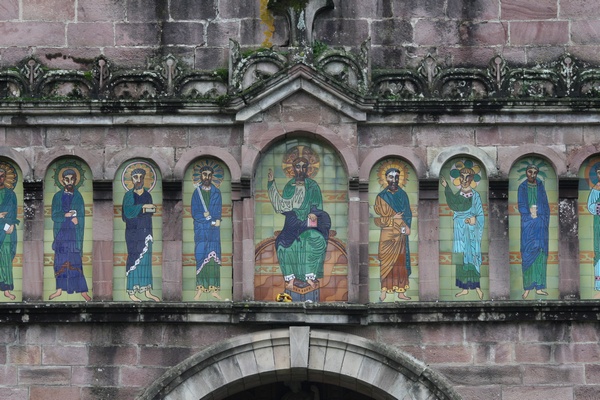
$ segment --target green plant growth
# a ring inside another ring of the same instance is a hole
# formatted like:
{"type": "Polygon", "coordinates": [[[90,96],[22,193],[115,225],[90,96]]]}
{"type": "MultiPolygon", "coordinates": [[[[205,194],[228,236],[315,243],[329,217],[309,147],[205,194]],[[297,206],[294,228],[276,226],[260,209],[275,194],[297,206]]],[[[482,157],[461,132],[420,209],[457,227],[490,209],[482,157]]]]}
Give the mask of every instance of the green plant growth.
{"type": "Polygon", "coordinates": [[[314,40],[313,44],[312,45],[312,49],[314,58],[316,59],[327,51],[328,47],[328,45],[318,40],[314,40]]]}
{"type": "Polygon", "coordinates": [[[220,68],[213,71],[213,75],[217,76],[219,78],[224,82],[228,82],[228,80],[229,72],[227,68],[220,68]]]}

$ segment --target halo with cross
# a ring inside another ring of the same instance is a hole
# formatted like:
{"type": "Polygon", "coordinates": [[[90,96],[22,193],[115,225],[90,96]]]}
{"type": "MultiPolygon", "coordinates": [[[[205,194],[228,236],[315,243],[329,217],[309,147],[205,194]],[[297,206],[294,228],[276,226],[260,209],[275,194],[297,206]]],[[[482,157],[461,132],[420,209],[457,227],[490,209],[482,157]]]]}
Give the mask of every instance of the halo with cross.
{"type": "Polygon", "coordinates": [[[291,147],[284,155],[282,163],[282,168],[285,174],[289,178],[294,177],[294,161],[299,158],[303,158],[307,159],[309,166],[308,164],[307,176],[312,179],[317,173],[320,167],[320,159],[318,154],[310,147],[302,145],[291,147]]]}

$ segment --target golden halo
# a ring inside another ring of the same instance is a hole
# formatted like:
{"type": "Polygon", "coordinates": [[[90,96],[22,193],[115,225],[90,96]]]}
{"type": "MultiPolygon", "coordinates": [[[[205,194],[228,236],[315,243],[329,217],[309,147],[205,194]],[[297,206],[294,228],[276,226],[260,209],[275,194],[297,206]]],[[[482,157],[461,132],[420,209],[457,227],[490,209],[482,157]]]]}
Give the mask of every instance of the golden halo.
{"type": "Polygon", "coordinates": [[[382,188],[387,187],[388,183],[387,180],[386,173],[390,168],[394,168],[399,170],[400,174],[399,179],[399,186],[404,188],[408,180],[409,170],[408,166],[406,163],[396,159],[389,159],[382,162],[378,169],[377,174],[379,183],[382,188]]]}
{"type": "Polygon", "coordinates": [[[307,159],[309,164],[307,172],[307,176],[312,179],[317,173],[320,167],[320,159],[317,153],[307,146],[299,145],[293,147],[284,154],[282,164],[282,168],[285,174],[289,178],[294,177],[294,161],[301,157],[307,159]]]}
{"type": "Polygon", "coordinates": [[[144,188],[149,192],[151,192],[155,186],[157,180],[156,175],[156,171],[152,165],[145,161],[134,161],[127,165],[123,170],[121,177],[122,184],[126,191],[133,189],[133,183],[131,178],[131,174],[133,170],[138,169],[142,169],[146,171],[146,174],[144,178],[144,188]]]}
{"type": "Polygon", "coordinates": [[[67,170],[73,170],[75,173],[75,188],[77,189],[82,186],[82,185],[85,180],[85,172],[81,164],[74,160],[67,160],[56,165],[55,169],[55,173],[54,177],[55,185],[61,189],[64,189],[64,184],[63,186],[62,179],[63,173],[67,170]]]}
{"type": "Polygon", "coordinates": [[[5,170],[5,179],[4,183],[5,187],[10,189],[14,189],[18,181],[18,175],[16,169],[12,164],[7,161],[1,160],[0,163],[0,169],[5,170]]]}

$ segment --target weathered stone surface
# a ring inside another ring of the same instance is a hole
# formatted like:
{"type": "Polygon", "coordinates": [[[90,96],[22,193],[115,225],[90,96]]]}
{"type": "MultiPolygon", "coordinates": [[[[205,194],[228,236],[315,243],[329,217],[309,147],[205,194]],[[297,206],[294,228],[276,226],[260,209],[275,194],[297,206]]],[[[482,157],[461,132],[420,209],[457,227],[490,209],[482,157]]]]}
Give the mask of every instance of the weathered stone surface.
{"type": "Polygon", "coordinates": [[[370,25],[373,32],[372,39],[372,45],[397,46],[412,42],[413,36],[413,29],[411,24],[408,20],[391,19],[380,21],[375,21],[370,25]]]}
{"type": "Polygon", "coordinates": [[[584,45],[596,45],[600,44],[600,21],[596,20],[586,20],[582,21],[571,21],[571,39],[575,44],[584,45]]]}
{"type": "Polygon", "coordinates": [[[40,385],[45,387],[47,383],[52,382],[53,385],[68,385],[71,379],[71,367],[63,367],[53,366],[51,367],[20,367],[18,373],[18,378],[20,383],[26,385],[40,385]]]}
{"type": "Polygon", "coordinates": [[[145,23],[120,23],[115,25],[115,45],[120,46],[125,46],[158,45],[161,39],[161,27],[156,23],[145,23]]]}
{"type": "Polygon", "coordinates": [[[315,25],[314,37],[319,40],[329,45],[337,46],[350,45],[356,45],[367,39],[369,35],[368,22],[364,20],[322,20],[320,23],[315,25]],[[363,38],[357,43],[356,38],[363,38]]]}
{"type": "MultiPolygon", "coordinates": [[[[161,21],[169,20],[169,4],[168,0],[159,0],[149,3],[143,0],[131,0],[127,2],[127,6],[126,10],[127,14],[127,20],[130,22],[140,22],[161,21]]],[[[198,8],[203,8],[194,3],[195,7],[189,7],[189,9],[198,8]]],[[[192,17],[187,19],[193,19],[192,17]]]]}
{"type": "Polygon", "coordinates": [[[216,24],[212,23],[208,25],[206,39],[206,45],[210,47],[229,47],[229,38],[234,38],[239,37],[240,29],[240,23],[237,21],[232,21],[230,22],[224,22],[220,24],[216,24]]]}
{"type": "Polygon", "coordinates": [[[5,21],[16,19],[19,17],[19,0],[7,0],[0,3],[0,20],[5,21]]]}
{"type": "Polygon", "coordinates": [[[569,24],[565,21],[529,21],[525,22],[512,22],[509,27],[511,45],[538,45],[542,43],[548,45],[561,45],[568,44],[569,40],[569,24]]]}
{"type": "Polygon", "coordinates": [[[77,13],[79,22],[115,21],[117,22],[125,20],[126,16],[126,2],[115,2],[111,0],[82,0],[77,2],[77,13]]]}
{"type": "Polygon", "coordinates": [[[26,23],[16,22],[0,22],[0,46],[21,46],[34,42],[39,46],[49,46],[54,45],[65,46],[66,42],[65,35],[65,24],[61,22],[30,22],[26,23]]]}
{"type": "Polygon", "coordinates": [[[75,4],[77,3],[67,0],[30,0],[22,3],[22,18],[25,20],[36,21],[73,21],[75,17],[75,4]]]}
{"type": "Polygon", "coordinates": [[[469,2],[462,0],[448,0],[447,11],[447,16],[450,18],[460,20],[499,20],[499,6],[500,0],[481,0],[474,2],[469,2]]]}
{"type": "Polygon", "coordinates": [[[166,45],[183,45],[202,46],[205,42],[204,34],[205,24],[200,22],[168,22],[163,24],[161,38],[161,44],[166,45]]]}
{"type": "Polygon", "coordinates": [[[115,44],[113,33],[114,28],[112,23],[102,23],[96,22],[94,23],[85,23],[69,24],[67,28],[67,39],[68,45],[72,47],[87,46],[111,46],[115,44]]]}
{"type": "Polygon", "coordinates": [[[186,0],[170,0],[170,15],[173,20],[211,20],[216,18],[217,12],[216,0],[201,0],[191,3],[186,0]]]}
{"type": "Polygon", "coordinates": [[[560,18],[587,19],[593,20],[600,17],[600,4],[595,2],[589,2],[585,0],[560,0],[560,18]]]}
{"type": "Polygon", "coordinates": [[[501,5],[501,20],[524,20],[547,19],[555,19],[558,15],[558,3],[553,0],[528,1],[508,0],[502,0],[501,5]]]}

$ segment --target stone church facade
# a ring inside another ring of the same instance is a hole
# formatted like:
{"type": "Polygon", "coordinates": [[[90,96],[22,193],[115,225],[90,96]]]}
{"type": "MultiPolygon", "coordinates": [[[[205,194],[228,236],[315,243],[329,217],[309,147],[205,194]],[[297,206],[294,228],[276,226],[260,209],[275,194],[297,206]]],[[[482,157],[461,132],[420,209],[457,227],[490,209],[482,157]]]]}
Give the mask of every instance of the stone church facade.
{"type": "Polygon", "coordinates": [[[0,219],[5,230],[0,235],[0,397],[10,399],[466,399],[595,399],[600,391],[600,242],[599,179],[600,7],[585,1],[446,0],[361,2],[354,0],[125,0],[6,1],[0,4],[0,219]]]}

